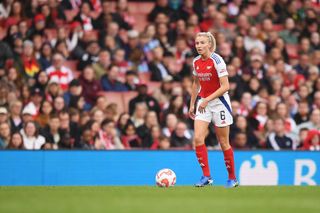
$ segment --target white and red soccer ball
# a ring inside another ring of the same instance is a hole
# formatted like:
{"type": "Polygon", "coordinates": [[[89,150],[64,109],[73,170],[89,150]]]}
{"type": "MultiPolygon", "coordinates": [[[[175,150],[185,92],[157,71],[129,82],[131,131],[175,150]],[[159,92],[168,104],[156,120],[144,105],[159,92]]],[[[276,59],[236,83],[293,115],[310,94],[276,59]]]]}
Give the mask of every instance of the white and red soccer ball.
{"type": "Polygon", "coordinates": [[[176,181],[176,174],[170,169],[166,168],[158,171],[155,178],[156,182],[156,185],[160,187],[171,187],[175,185],[176,181]]]}

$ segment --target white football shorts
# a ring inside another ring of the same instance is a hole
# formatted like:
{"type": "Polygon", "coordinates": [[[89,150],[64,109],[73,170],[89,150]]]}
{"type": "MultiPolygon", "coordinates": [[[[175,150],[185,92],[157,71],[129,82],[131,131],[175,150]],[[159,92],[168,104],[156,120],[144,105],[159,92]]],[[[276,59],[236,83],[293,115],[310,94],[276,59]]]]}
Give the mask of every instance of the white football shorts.
{"type": "Polygon", "coordinates": [[[231,125],[233,122],[232,111],[231,106],[230,99],[228,94],[224,94],[224,95],[216,99],[210,101],[206,107],[205,112],[201,113],[200,113],[198,109],[203,99],[199,99],[196,110],[195,119],[196,120],[201,120],[210,123],[211,121],[218,127],[223,127],[231,125]]]}

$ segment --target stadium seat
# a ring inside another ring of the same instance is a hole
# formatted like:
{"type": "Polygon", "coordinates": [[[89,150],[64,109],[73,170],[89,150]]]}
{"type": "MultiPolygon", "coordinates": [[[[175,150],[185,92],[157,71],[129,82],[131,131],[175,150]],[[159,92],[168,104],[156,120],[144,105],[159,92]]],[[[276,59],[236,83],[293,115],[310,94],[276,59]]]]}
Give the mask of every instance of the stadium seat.
{"type": "Polygon", "coordinates": [[[147,83],[148,89],[148,93],[151,94],[155,91],[153,90],[160,88],[161,84],[161,82],[159,82],[151,81],[147,83]]]}
{"type": "Polygon", "coordinates": [[[107,99],[108,104],[112,103],[116,103],[118,107],[117,110],[118,108],[118,113],[121,113],[125,111],[125,109],[122,93],[120,92],[110,92],[102,91],[97,94],[100,96],[105,96],[107,99]]]}
{"type": "Polygon", "coordinates": [[[151,73],[149,72],[144,72],[142,73],[138,73],[139,78],[140,82],[145,83],[150,82],[151,77],[151,73]]]}
{"type": "Polygon", "coordinates": [[[128,3],[130,12],[133,13],[143,14],[146,15],[150,13],[153,8],[155,4],[154,2],[130,2],[128,3]]]}
{"type": "Polygon", "coordinates": [[[284,29],[282,28],[284,28],[282,24],[274,24],[273,26],[273,30],[277,31],[278,32],[282,30],[284,29]]]}

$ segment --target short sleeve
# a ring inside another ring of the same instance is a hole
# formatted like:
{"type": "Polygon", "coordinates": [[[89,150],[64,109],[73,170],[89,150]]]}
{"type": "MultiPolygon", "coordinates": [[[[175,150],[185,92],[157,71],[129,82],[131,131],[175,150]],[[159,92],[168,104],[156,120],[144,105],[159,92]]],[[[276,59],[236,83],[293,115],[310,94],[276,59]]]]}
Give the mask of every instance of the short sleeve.
{"type": "Polygon", "coordinates": [[[193,61],[192,66],[193,64],[193,68],[192,72],[194,76],[197,76],[197,73],[195,67],[195,65],[196,57],[193,61]]]}
{"type": "Polygon", "coordinates": [[[225,76],[229,75],[228,74],[226,67],[226,64],[222,57],[220,55],[213,53],[211,57],[213,59],[215,68],[217,72],[219,78],[225,76]]]}

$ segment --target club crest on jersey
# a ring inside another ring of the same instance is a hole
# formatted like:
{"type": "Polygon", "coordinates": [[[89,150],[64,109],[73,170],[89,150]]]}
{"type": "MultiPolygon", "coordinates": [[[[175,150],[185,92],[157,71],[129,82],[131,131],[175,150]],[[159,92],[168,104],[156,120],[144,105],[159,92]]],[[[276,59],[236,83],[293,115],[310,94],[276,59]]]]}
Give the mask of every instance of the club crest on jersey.
{"type": "Polygon", "coordinates": [[[211,70],[211,66],[207,66],[208,71],[210,68],[211,70]]]}
{"type": "Polygon", "coordinates": [[[199,70],[199,66],[197,66],[196,69],[199,70]]]}

